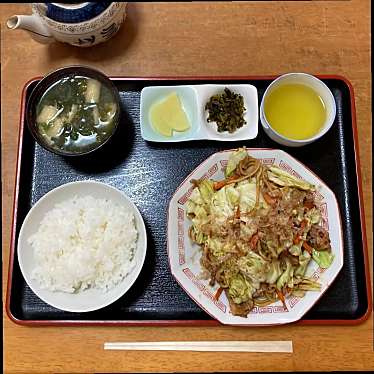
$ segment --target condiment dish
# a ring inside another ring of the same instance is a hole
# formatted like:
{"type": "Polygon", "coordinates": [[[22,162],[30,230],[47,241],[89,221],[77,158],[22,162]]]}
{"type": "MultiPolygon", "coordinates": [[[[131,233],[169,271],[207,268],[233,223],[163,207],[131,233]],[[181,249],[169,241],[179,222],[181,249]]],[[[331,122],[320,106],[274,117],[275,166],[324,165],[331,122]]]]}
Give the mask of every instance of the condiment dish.
{"type": "Polygon", "coordinates": [[[258,100],[257,89],[253,85],[245,84],[216,84],[202,84],[200,85],[158,86],[151,86],[143,88],[141,93],[140,116],[141,133],[144,140],[155,142],[176,142],[196,140],[237,141],[254,139],[258,133],[258,100]],[[208,123],[207,119],[208,114],[204,107],[212,95],[223,92],[225,87],[243,96],[245,109],[244,116],[246,124],[232,133],[217,131],[217,125],[213,122],[208,123]],[[150,109],[152,105],[164,99],[171,92],[176,92],[179,97],[182,106],[190,122],[191,127],[188,131],[182,132],[174,132],[173,136],[169,137],[164,136],[156,132],[152,126],[150,119],[150,109]]]}

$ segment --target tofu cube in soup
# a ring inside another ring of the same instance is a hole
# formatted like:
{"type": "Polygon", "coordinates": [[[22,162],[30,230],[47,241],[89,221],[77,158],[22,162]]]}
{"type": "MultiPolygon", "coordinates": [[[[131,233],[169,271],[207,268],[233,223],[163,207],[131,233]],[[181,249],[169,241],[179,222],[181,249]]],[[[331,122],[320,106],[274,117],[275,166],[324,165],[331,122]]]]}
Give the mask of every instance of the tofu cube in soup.
{"type": "Polygon", "coordinates": [[[50,105],[45,105],[42,109],[40,113],[37,118],[37,123],[48,123],[56,116],[58,112],[58,108],[54,106],[50,105]]]}
{"type": "Polygon", "coordinates": [[[85,101],[88,103],[98,103],[99,101],[100,96],[101,84],[100,82],[94,79],[88,79],[87,84],[87,86],[85,94],[85,101]]]}

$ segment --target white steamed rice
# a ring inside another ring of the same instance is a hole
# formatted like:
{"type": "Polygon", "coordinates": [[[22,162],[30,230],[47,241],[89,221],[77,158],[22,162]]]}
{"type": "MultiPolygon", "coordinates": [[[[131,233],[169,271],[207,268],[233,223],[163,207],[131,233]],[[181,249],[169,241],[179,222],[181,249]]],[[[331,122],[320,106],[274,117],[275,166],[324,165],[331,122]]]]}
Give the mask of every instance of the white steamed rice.
{"type": "Polygon", "coordinates": [[[28,239],[34,250],[34,258],[37,265],[32,274],[32,278],[38,281],[42,288],[52,291],[62,291],[72,293],[92,287],[106,291],[112,288],[120,282],[128,275],[135,265],[135,254],[138,235],[134,221],[134,215],[124,207],[105,199],[96,199],[91,196],[81,197],[76,197],[58,204],[43,217],[37,232],[28,239]]]}

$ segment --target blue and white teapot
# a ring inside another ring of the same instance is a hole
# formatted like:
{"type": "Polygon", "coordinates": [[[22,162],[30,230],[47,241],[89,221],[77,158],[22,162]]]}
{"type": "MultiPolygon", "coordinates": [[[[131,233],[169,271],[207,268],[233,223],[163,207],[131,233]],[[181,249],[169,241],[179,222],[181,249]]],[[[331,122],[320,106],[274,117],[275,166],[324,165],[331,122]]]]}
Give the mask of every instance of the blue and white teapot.
{"type": "Polygon", "coordinates": [[[126,7],[127,3],[119,2],[99,1],[101,2],[61,3],[32,3],[32,15],[14,15],[7,20],[7,27],[10,29],[22,29],[30,33],[33,39],[39,42],[46,44],[58,41],[67,43],[75,46],[88,47],[104,42],[117,33],[126,16],[126,7]]]}

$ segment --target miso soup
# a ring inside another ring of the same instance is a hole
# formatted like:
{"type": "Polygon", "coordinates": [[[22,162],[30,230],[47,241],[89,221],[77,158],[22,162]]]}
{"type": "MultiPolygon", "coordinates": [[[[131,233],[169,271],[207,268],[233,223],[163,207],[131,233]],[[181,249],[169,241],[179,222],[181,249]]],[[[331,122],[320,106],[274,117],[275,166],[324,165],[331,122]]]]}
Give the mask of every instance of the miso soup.
{"type": "Polygon", "coordinates": [[[61,79],[50,86],[41,98],[36,107],[36,124],[38,132],[49,146],[57,150],[79,153],[90,151],[107,140],[114,130],[116,114],[118,110],[115,97],[109,87],[97,80],[82,76],[70,76],[61,79]]]}

